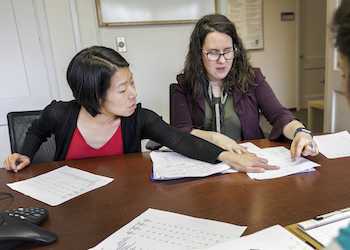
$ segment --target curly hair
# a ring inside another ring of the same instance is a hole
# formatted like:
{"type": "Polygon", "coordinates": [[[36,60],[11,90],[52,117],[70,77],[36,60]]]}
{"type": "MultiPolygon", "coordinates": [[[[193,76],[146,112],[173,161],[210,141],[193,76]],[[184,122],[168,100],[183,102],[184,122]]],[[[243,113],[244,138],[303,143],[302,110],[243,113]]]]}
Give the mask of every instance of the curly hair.
{"type": "Polygon", "coordinates": [[[205,68],[201,59],[202,47],[208,33],[216,31],[229,35],[232,39],[233,43],[236,47],[238,52],[233,61],[233,64],[229,73],[223,80],[223,89],[226,93],[231,94],[233,89],[244,94],[249,95],[248,90],[249,85],[255,85],[255,75],[252,67],[249,61],[247,53],[240,38],[237,34],[235,26],[226,16],[219,14],[210,14],[203,17],[198,21],[191,35],[190,39],[189,48],[183,70],[184,80],[185,84],[192,89],[192,96],[193,100],[197,100],[204,90],[204,83],[208,81],[205,68]]]}

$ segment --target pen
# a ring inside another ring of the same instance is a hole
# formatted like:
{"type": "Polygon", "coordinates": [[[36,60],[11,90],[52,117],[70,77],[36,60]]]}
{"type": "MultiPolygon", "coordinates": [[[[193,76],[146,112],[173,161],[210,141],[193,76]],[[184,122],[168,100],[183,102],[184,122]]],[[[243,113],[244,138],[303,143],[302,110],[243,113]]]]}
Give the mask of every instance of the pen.
{"type": "Polygon", "coordinates": [[[313,249],[317,249],[314,245],[307,241],[304,242],[313,248],[313,249]]]}
{"type": "Polygon", "coordinates": [[[314,217],[313,219],[316,220],[322,220],[332,216],[338,213],[342,213],[345,212],[350,211],[350,207],[346,208],[340,210],[337,210],[333,212],[323,215],[314,217]]]}

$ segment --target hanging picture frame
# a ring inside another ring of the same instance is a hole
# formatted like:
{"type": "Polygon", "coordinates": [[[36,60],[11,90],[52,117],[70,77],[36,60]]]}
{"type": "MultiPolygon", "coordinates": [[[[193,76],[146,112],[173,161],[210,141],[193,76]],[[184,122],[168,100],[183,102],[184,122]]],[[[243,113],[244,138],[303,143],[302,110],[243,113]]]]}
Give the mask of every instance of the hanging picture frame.
{"type": "Polygon", "coordinates": [[[146,0],[148,1],[140,0],[96,0],[96,6],[98,21],[100,27],[113,26],[140,25],[170,24],[187,23],[195,23],[204,15],[218,12],[218,0],[178,0],[174,1],[170,0],[146,0]]]}

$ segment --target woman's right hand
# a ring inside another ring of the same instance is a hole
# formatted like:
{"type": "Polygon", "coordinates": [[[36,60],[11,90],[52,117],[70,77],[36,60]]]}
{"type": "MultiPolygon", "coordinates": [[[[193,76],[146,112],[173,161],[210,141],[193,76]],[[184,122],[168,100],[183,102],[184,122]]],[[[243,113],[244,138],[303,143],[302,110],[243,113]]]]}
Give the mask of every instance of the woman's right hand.
{"type": "Polygon", "coordinates": [[[196,129],[191,130],[191,134],[201,138],[210,142],[230,152],[234,152],[238,154],[244,154],[249,153],[247,149],[245,147],[241,146],[234,141],[234,140],[227,136],[217,132],[213,131],[207,131],[196,129]]]}
{"type": "Polygon", "coordinates": [[[216,132],[212,132],[214,133],[212,143],[230,152],[234,152],[238,154],[245,154],[250,152],[244,147],[240,145],[235,141],[229,137],[225,135],[216,132]]]}
{"type": "Polygon", "coordinates": [[[15,154],[10,154],[4,161],[4,165],[6,169],[6,170],[10,171],[17,172],[21,170],[30,164],[31,162],[29,157],[25,155],[17,154],[19,153],[13,153],[15,154]]]}
{"type": "Polygon", "coordinates": [[[220,154],[217,159],[226,163],[238,171],[243,172],[255,172],[260,173],[265,172],[266,168],[268,170],[275,170],[280,168],[277,166],[273,166],[266,164],[269,162],[265,159],[257,157],[254,153],[237,154],[232,152],[225,151],[221,153],[220,154]]]}

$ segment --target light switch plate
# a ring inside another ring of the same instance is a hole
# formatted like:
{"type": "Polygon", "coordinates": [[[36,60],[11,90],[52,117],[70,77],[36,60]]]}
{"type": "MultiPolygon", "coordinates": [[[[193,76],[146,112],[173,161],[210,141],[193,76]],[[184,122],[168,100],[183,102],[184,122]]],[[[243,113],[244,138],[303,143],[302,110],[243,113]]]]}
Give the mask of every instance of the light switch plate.
{"type": "Polygon", "coordinates": [[[121,53],[126,52],[127,52],[126,41],[125,37],[116,37],[117,49],[117,51],[121,53]]]}

